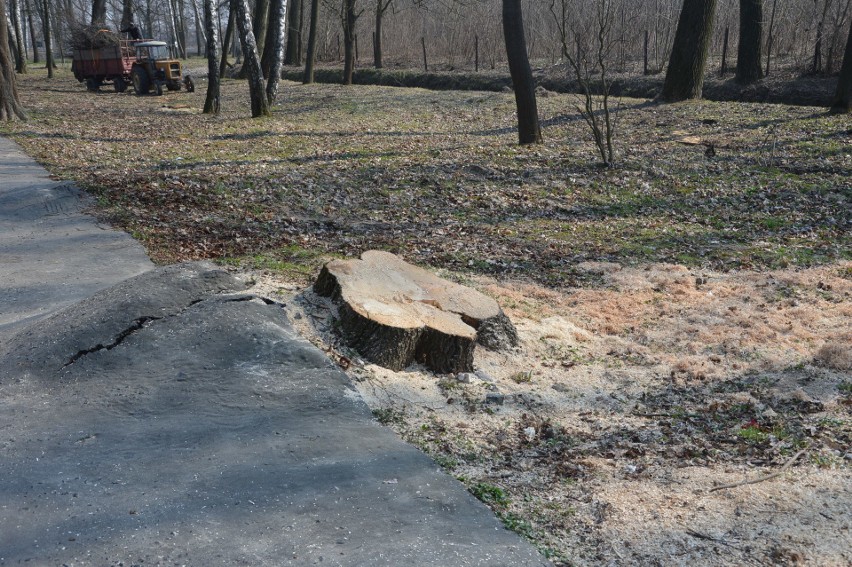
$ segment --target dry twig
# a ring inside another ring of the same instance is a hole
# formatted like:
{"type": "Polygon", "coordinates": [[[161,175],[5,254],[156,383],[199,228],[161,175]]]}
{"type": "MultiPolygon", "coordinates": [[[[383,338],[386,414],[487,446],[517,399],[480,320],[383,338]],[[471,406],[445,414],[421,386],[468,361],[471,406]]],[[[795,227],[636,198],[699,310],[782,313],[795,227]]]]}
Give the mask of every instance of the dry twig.
{"type": "Polygon", "coordinates": [[[709,489],[709,492],[725,489],[733,488],[745,485],[754,484],[770,480],[782,475],[795,461],[809,449],[805,448],[796,453],[793,457],[784,464],[780,470],[775,473],[768,475],[764,477],[752,480],[747,480],[731,484],[717,486],[709,489]]]}

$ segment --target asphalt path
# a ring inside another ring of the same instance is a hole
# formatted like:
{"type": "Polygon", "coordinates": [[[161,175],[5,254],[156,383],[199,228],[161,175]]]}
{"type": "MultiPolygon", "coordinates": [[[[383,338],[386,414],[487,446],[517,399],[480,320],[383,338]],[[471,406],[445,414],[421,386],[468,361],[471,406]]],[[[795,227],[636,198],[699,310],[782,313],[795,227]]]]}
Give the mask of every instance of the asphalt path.
{"type": "Polygon", "coordinates": [[[201,565],[462,565],[548,565],[533,547],[505,528],[492,513],[430,459],[376,423],[343,372],[293,330],[280,304],[252,294],[242,281],[208,263],[195,263],[155,268],[134,241],[84,215],[85,197],[71,186],[54,182],[10,141],[0,138],[0,565],[201,565]]]}

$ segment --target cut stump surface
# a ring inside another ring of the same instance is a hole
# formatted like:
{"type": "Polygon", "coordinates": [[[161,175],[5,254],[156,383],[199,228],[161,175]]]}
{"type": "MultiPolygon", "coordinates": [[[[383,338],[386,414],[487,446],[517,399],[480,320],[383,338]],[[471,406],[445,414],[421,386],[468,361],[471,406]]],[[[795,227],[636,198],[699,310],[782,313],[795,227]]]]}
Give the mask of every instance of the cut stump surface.
{"type": "Polygon", "coordinates": [[[407,263],[393,254],[380,251],[366,251],[360,259],[331,261],[324,266],[314,286],[314,291],[319,295],[332,297],[339,306],[341,328],[346,341],[370,361],[394,370],[400,370],[417,361],[438,372],[463,372],[473,370],[473,351],[477,343],[494,350],[517,346],[518,340],[516,330],[496,301],[474,290],[440,278],[425,270],[407,263]]]}

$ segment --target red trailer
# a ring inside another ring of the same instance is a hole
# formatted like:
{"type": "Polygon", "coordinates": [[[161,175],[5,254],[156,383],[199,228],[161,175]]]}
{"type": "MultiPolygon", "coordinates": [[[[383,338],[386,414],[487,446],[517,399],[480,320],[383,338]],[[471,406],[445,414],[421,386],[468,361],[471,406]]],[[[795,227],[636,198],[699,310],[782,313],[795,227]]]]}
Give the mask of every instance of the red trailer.
{"type": "Polygon", "coordinates": [[[103,83],[113,82],[115,92],[124,92],[130,83],[133,64],[136,60],[136,55],[134,45],[138,40],[120,40],[119,44],[93,49],[74,49],[73,54],[72,71],[76,79],[81,82],[85,82],[88,90],[96,92],[103,83]]]}

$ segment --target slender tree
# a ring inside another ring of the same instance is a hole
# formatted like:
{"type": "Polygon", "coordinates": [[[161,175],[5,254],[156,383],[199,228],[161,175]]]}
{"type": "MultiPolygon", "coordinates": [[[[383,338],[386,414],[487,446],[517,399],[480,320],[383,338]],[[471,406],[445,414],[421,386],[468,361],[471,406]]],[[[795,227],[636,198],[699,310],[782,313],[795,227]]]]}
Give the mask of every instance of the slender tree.
{"type": "Polygon", "coordinates": [[[284,42],[284,38],[286,31],[286,8],[287,0],[271,0],[269,20],[270,26],[270,34],[267,38],[267,42],[272,52],[266,90],[267,97],[267,101],[270,106],[274,104],[278,93],[278,87],[280,80],[283,60],[284,42]]]}
{"type": "Polygon", "coordinates": [[[16,70],[18,73],[27,74],[27,55],[26,46],[23,35],[22,17],[21,13],[20,4],[22,0],[11,0],[10,9],[10,15],[14,33],[16,52],[16,70]]]}
{"type": "Polygon", "coordinates": [[[51,8],[50,0],[38,0],[42,11],[43,35],[43,39],[45,47],[45,56],[46,66],[48,73],[48,78],[53,78],[56,65],[53,57],[52,42],[52,35],[51,8]]]}
{"type": "Polygon", "coordinates": [[[265,92],[265,82],[260,64],[260,59],[252,29],[252,25],[247,0],[232,0],[232,9],[235,13],[235,18],[243,53],[243,64],[248,67],[248,78],[252,113],[252,117],[268,116],[271,114],[265,92]]]}
{"type": "Polygon", "coordinates": [[[355,25],[360,14],[356,10],[357,0],[344,0],[343,26],[344,38],[344,61],[343,84],[348,85],[353,84],[353,80],[355,64],[355,25]]]}
{"type": "Polygon", "coordinates": [[[831,112],[836,113],[848,113],[852,108],[852,23],[850,23],[850,28],[846,44],[843,60],[836,91],[831,107],[831,112]]]}
{"type": "Polygon", "coordinates": [[[28,24],[30,39],[33,51],[33,63],[39,63],[40,59],[36,34],[36,30],[33,15],[32,0],[26,0],[26,15],[28,24]]]}
{"type": "MultiPolygon", "coordinates": [[[[265,49],[267,33],[270,23],[270,9],[271,5],[270,0],[256,0],[253,23],[253,29],[257,45],[258,52],[264,55],[268,52],[265,49]]],[[[268,69],[268,64],[264,64],[262,60],[262,67],[266,73],[268,69]]]]}
{"type": "Polygon", "coordinates": [[[301,27],[303,0],[290,0],[287,15],[287,41],[285,57],[285,65],[301,65],[301,27]]]}
{"type": "Polygon", "coordinates": [[[519,143],[523,145],[527,144],[538,143],[542,141],[538,116],[534,82],[528,57],[522,17],[521,0],[502,0],[502,16],[504,35],[508,61],[515,94],[518,122],[519,143]]]}
{"type": "Polygon", "coordinates": [[[219,52],[220,48],[218,40],[218,28],[217,23],[218,13],[214,4],[215,0],[204,0],[204,20],[206,40],[206,46],[208,65],[208,83],[205,104],[204,103],[203,113],[208,114],[218,114],[220,110],[220,88],[219,65],[219,52]]]}
{"type": "Polygon", "coordinates": [[[229,9],[229,13],[222,47],[222,55],[220,64],[219,77],[224,79],[228,63],[228,53],[233,41],[233,35],[235,26],[234,11],[233,9],[229,9]]]}
{"type": "Polygon", "coordinates": [[[383,21],[385,12],[391,7],[393,0],[376,0],[375,15],[375,21],[374,42],[373,46],[374,50],[374,65],[376,69],[380,69],[383,67],[382,58],[382,49],[383,21]]]}
{"type": "Polygon", "coordinates": [[[0,0],[0,120],[10,121],[16,117],[22,120],[26,120],[26,115],[20,103],[17,88],[14,64],[9,52],[9,31],[7,27],[5,0],[0,0]]]}
{"type": "Polygon", "coordinates": [[[716,0],[684,0],[680,15],[661,97],[664,100],[670,102],[700,98],[702,93],[705,67],[709,50],[716,0]]]}
{"type": "Polygon", "coordinates": [[[304,84],[310,84],[314,82],[314,68],[316,57],[317,35],[318,22],[319,0],[312,0],[311,5],[311,12],[309,28],[309,33],[306,62],[306,66],[303,81],[304,84]]]}
{"type": "Polygon", "coordinates": [[[740,0],[739,25],[740,34],[738,48],[736,75],[736,82],[743,84],[750,84],[760,80],[762,76],[763,12],[763,0],[740,0]]]}

